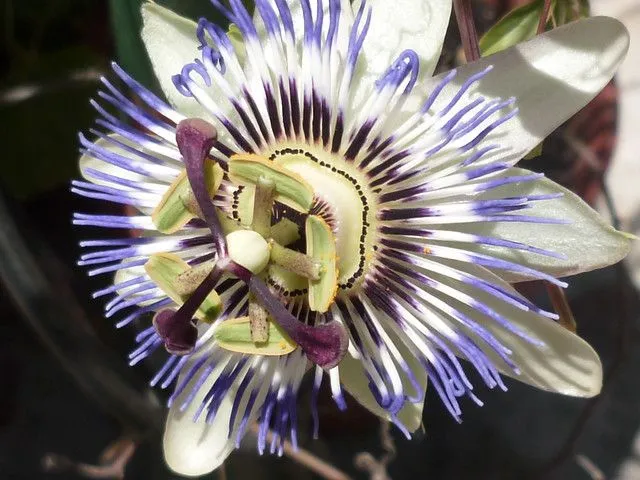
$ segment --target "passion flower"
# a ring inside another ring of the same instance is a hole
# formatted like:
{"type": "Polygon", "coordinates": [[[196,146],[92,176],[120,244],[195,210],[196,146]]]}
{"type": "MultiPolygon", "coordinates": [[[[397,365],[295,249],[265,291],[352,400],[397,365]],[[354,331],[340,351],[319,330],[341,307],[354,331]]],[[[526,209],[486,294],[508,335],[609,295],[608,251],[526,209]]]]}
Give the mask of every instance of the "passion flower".
{"type": "Polygon", "coordinates": [[[253,422],[259,425],[258,450],[281,454],[285,437],[297,442],[296,401],[304,373],[314,369],[313,400],[326,376],[337,405],[344,409],[343,387],[367,408],[397,425],[408,437],[420,424],[427,378],[454,419],[461,420],[459,397],[467,396],[481,404],[459,358],[490,388],[505,388],[503,374],[540,388],[568,395],[589,396],[599,393],[603,374],[598,356],[585,342],[556,323],[556,317],[518,294],[509,283],[537,278],[565,287],[557,277],[617,263],[629,251],[629,238],[611,228],[574,194],[536,174],[513,165],[557,126],[588,102],[611,78],[628,45],[627,33],[615,19],[595,18],[556,29],[529,42],[448,73],[430,79],[449,18],[450,0],[435,1],[257,0],[254,19],[239,0],[230,0],[230,7],[211,0],[241,34],[232,36],[204,18],[195,24],[155,4],[143,5],[144,39],[168,103],[151,93],[114,63],[113,71],[139,101],[133,102],[107,79],[93,104],[99,114],[91,141],[82,135],[81,171],[86,180],[74,182],[75,193],[136,208],[135,215],[75,214],[75,224],[142,231],[139,237],[84,241],[80,265],[92,265],[91,275],[115,273],[114,284],[93,296],[115,296],[106,306],[106,317],[123,314],[117,325],[146,324],[129,359],[133,365],[164,349],[169,355],[150,385],[174,386],[164,440],[165,458],[172,469],[187,475],[201,475],[219,466],[253,422]],[[275,433],[267,446],[268,429],[275,433]]]}

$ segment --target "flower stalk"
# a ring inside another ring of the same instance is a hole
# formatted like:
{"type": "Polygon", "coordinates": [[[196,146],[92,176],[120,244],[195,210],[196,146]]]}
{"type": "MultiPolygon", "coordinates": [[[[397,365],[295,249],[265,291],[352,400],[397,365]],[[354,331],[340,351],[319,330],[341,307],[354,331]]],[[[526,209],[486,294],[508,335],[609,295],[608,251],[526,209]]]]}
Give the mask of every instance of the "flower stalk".
{"type": "Polygon", "coordinates": [[[473,12],[471,0],[453,0],[453,6],[467,62],[472,62],[477,60],[481,57],[477,32],[473,16],[473,12]]]}
{"type": "Polygon", "coordinates": [[[537,34],[541,34],[546,30],[546,26],[548,21],[552,2],[552,0],[544,0],[543,8],[541,12],[539,22],[537,28],[537,34]]]}

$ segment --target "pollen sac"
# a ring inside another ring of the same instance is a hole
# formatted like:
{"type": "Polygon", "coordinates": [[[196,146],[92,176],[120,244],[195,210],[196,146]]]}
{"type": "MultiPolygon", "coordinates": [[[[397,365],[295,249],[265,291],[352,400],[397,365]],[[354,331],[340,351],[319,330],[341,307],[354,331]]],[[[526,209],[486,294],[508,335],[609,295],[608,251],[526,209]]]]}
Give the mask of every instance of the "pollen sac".
{"type": "MultiPolygon", "coordinates": [[[[179,277],[193,268],[176,255],[168,253],[153,254],[144,266],[145,270],[149,276],[162,291],[178,305],[182,305],[190,296],[178,292],[185,292],[184,286],[180,284],[179,277]]],[[[212,290],[199,307],[195,316],[199,319],[208,322],[212,322],[216,320],[220,313],[222,308],[222,303],[220,298],[216,292],[212,290]]]]}
{"type": "MultiPolygon", "coordinates": [[[[201,215],[189,183],[186,172],[182,172],[171,185],[164,195],[152,214],[152,220],[158,231],[168,234],[174,233],[179,230],[188,222],[193,218],[201,215]]],[[[212,198],[213,198],[221,183],[224,175],[223,169],[216,163],[210,160],[206,160],[204,168],[206,186],[212,198]]]]}
{"type": "Polygon", "coordinates": [[[229,174],[232,181],[242,185],[256,185],[260,176],[270,180],[275,183],[276,200],[298,211],[306,213],[311,209],[314,201],[314,191],[310,184],[299,175],[284,168],[258,155],[244,154],[232,156],[229,163],[229,174]]]}
{"type": "Polygon", "coordinates": [[[214,335],[216,342],[220,347],[230,351],[246,354],[272,356],[279,356],[286,355],[294,351],[299,346],[274,322],[268,322],[269,328],[266,342],[256,343],[252,340],[250,320],[249,316],[222,321],[215,330],[214,335]]]}
{"type": "Polygon", "coordinates": [[[307,217],[305,228],[307,255],[320,265],[320,278],[317,280],[310,280],[308,294],[309,306],[311,310],[323,313],[326,312],[336,296],[338,285],[338,276],[335,238],[328,224],[319,216],[311,215],[307,217]]]}
{"type": "Polygon", "coordinates": [[[268,265],[270,257],[270,249],[268,243],[261,235],[254,231],[250,230],[239,230],[231,233],[226,237],[229,257],[238,264],[255,274],[262,272],[268,265]]]}
{"type": "Polygon", "coordinates": [[[182,297],[192,294],[211,272],[215,265],[214,261],[209,261],[190,268],[177,276],[174,283],[175,292],[182,297]]]}

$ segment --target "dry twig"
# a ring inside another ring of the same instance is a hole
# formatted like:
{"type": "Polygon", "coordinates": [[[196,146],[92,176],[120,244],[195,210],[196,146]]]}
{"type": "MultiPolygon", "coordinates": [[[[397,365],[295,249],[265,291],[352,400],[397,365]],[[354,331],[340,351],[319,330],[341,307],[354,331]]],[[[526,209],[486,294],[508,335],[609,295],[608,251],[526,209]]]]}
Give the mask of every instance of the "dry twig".
{"type": "Polygon", "coordinates": [[[388,474],[387,469],[388,465],[396,458],[396,449],[394,441],[391,435],[391,423],[386,420],[381,420],[380,427],[380,437],[382,446],[385,452],[378,461],[373,455],[368,452],[359,453],[354,459],[354,463],[357,468],[368,473],[370,480],[392,480],[388,474]]]}
{"type": "Polygon", "coordinates": [[[104,479],[123,480],[126,468],[134,453],[137,447],[137,443],[129,437],[122,437],[108,446],[101,455],[99,465],[94,465],[76,462],[64,456],[52,453],[45,455],[42,460],[42,465],[45,472],[50,473],[64,473],[72,471],[83,477],[93,479],[104,479]]]}
{"type": "Polygon", "coordinates": [[[592,480],[606,480],[606,477],[600,468],[594,463],[586,456],[582,454],[577,454],[575,458],[576,463],[585,470],[587,474],[589,474],[592,480]]]}
{"type": "MultiPolygon", "coordinates": [[[[319,458],[310,452],[300,448],[295,448],[289,441],[285,440],[283,444],[284,455],[288,458],[314,472],[322,478],[326,480],[351,480],[348,475],[327,462],[319,458]]],[[[259,431],[259,426],[254,424],[251,430],[253,434],[257,436],[259,431]]],[[[274,434],[268,430],[266,437],[267,443],[271,442],[274,434]]]]}

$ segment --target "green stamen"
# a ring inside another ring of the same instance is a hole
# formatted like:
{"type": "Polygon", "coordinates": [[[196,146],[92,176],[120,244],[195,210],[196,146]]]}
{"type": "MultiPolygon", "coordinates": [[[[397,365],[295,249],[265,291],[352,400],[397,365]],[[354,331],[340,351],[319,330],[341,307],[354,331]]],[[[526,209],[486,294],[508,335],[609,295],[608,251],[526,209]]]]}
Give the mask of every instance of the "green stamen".
{"type": "MultiPolygon", "coordinates": [[[[152,220],[154,224],[160,232],[168,234],[175,233],[193,218],[202,216],[185,171],[183,171],[170,186],[163,196],[160,202],[152,214],[152,220]]],[[[222,181],[224,172],[218,164],[210,160],[207,160],[204,167],[207,190],[213,199],[222,181]]]]}
{"type": "Polygon", "coordinates": [[[234,155],[229,162],[229,173],[231,180],[241,185],[245,184],[256,185],[261,177],[271,180],[275,183],[276,200],[304,213],[308,212],[312,207],[314,199],[314,190],[301,176],[257,155],[234,155]]]}
{"type": "MultiPolygon", "coordinates": [[[[178,305],[183,305],[187,300],[193,291],[188,294],[179,293],[189,289],[178,281],[179,276],[191,270],[191,267],[178,256],[170,253],[161,253],[152,255],[144,266],[146,272],[158,287],[178,305]]],[[[222,303],[220,298],[215,291],[211,291],[200,305],[195,315],[199,319],[209,322],[215,321],[219,315],[222,309],[222,303]]],[[[208,276],[209,272],[204,277],[208,276]]]]}
{"type": "Polygon", "coordinates": [[[322,271],[320,279],[316,281],[312,280],[309,281],[309,293],[308,297],[310,310],[322,312],[327,312],[337,293],[338,283],[338,271],[336,265],[337,260],[336,255],[336,244],[334,236],[330,228],[324,220],[320,216],[311,215],[307,218],[306,225],[307,254],[316,262],[321,265],[322,271]]]}
{"type": "Polygon", "coordinates": [[[321,268],[320,263],[315,261],[309,256],[291,249],[285,248],[272,240],[270,241],[271,251],[271,261],[276,264],[292,272],[314,281],[320,280],[321,268]]]}
{"type": "Polygon", "coordinates": [[[251,326],[249,317],[242,317],[221,322],[214,332],[214,337],[219,346],[227,350],[247,354],[273,356],[279,356],[286,355],[292,352],[297,348],[297,344],[274,322],[269,322],[267,340],[261,343],[255,343],[253,339],[251,326]]]}
{"type": "Polygon", "coordinates": [[[187,270],[177,276],[173,286],[177,294],[181,296],[187,296],[193,293],[196,289],[209,274],[215,265],[214,261],[208,261],[187,270]]]}
{"type": "Polygon", "coordinates": [[[277,243],[284,246],[291,244],[300,239],[299,228],[295,223],[288,219],[284,218],[271,227],[271,239],[277,243]]]}

